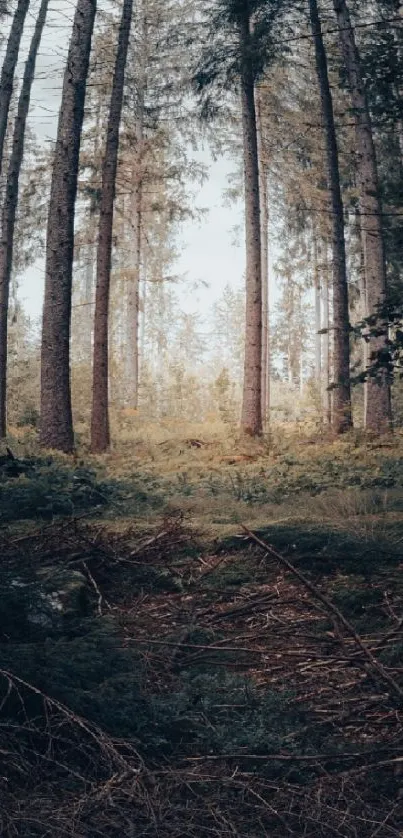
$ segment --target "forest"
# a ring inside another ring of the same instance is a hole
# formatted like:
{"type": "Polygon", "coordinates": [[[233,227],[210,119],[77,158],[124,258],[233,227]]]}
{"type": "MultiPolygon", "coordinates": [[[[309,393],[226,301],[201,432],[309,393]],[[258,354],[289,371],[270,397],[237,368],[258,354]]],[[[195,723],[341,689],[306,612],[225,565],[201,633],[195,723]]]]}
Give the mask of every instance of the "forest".
{"type": "Polygon", "coordinates": [[[16,838],[403,838],[403,2],[393,0],[0,0],[0,836],[16,838]]]}

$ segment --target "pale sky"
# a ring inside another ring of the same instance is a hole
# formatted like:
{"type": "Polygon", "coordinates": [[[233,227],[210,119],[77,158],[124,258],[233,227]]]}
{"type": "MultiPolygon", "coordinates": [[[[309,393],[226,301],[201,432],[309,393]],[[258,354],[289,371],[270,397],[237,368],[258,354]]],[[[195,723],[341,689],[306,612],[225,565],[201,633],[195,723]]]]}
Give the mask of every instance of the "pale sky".
{"type": "MultiPolygon", "coordinates": [[[[214,163],[209,152],[205,150],[199,153],[201,158],[209,167],[209,177],[196,196],[196,205],[210,210],[201,221],[184,224],[179,242],[182,251],[175,272],[186,275],[186,281],[181,284],[181,301],[184,309],[190,312],[205,312],[227,283],[238,287],[244,275],[244,237],[241,205],[229,207],[224,203],[223,193],[227,185],[227,179],[235,164],[222,158],[214,163]],[[195,292],[196,281],[200,285],[195,292]]],[[[31,98],[30,124],[44,144],[55,138],[64,63],[67,50],[75,4],[75,0],[53,0],[43,38],[37,64],[36,79],[31,98]]],[[[29,314],[36,318],[41,313],[43,296],[43,265],[38,263],[27,271],[20,279],[20,297],[29,314]]],[[[28,42],[31,36],[39,0],[32,0],[23,46],[20,55],[18,71],[22,75],[28,42]]]]}

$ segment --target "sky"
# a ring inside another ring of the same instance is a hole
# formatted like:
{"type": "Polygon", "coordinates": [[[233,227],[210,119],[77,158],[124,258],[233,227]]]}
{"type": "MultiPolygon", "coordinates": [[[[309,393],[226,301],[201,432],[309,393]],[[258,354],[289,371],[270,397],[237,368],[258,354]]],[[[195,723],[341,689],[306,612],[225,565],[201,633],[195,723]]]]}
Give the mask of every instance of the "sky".
{"type": "MultiPolygon", "coordinates": [[[[176,273],[184,277],[179,293],[182,307],[187,312],[206,313],[214,300],[218,298],[226,284],[239,287],[243,280],[245,255],[242,209],[240,204],[229,206],[224,200],[223,194],[234,166],[233,162],[222,158],[214,161],[208,149],[198,151],[198,158],[208,167],[209,173],[205,182],[195,195],[195,206],[209,210],[198,223],[193,221],[183,224],[178,243],[180,253],[176,267],[176,273]]],[[[46,26],[37,63],[36,79],[33,87],[29,121],[32,128],[41,142],[48,143],[55,139],[63,73],[76,0],[51,0],[46,26]]],[[[44,280],[44,264],[39,262],[27,270],[19,279],[20,297],[28,314],[35,318],[40,316],[42,308],[44,280]]],[[[25,59],[40,0],[31,0],[18,67],[18,75],[22,75],[25,59]]],[[[108,0],[98,6],[104,9],[108,0]]]]}

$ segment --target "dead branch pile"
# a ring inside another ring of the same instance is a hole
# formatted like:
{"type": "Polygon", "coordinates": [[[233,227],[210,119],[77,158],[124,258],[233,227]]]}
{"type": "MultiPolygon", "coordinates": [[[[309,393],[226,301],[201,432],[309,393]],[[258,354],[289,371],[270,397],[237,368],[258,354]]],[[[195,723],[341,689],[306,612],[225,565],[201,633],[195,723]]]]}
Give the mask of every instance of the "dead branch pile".
{"type": "Polygon", "coordinates": [[[9,669],[0,669],[0,834],[7,836],[51,836],[55,838],[119,837],[188,838],[231,836],[321,838],[402,838],[403,798],[400,787],[403,758],[401,634],[403,596],[398,582],[384,590],[380,581],[378,603],[368,609],[367,627],[360,617],[360,630],[333,603],[325,582],[307,581],[248,530],[241,553],[203,552],[197,539],[179,515],[163,521],[159,530],[114,532],[76,520],[47,526],[25,535],[2,534],[3,566],[10,568],[60,566],[82,570],[92,594],[92,622],[113,621],[121,649],[134,650],[142,666],[141,699],[170,709],[163,737],[159,726],[152,749],[146,736],[120,737],[76,712],[36,682],[27,680],[9,669]],[[268,693],[266,727],[244,736],[245,713],[252,719],[254,705],[268,693]],[[190,683],[199,685],[177,710],[172,696],[181,696],[190,683]],[[220,672],[246,686],[230,694],[220,672]],[[235,584],[236,574],[248,566],[250,580],[235,584]],[[232,718],[232,729],[220,740],[222,724],[232,718]],[[287,728],[280,730],[282,715],[287,717],[287,728]],[[206,684],[214,683],[215,693],[207,693],[206,684]],[[273,737],[266,735],[272,717],[273,737]]]}

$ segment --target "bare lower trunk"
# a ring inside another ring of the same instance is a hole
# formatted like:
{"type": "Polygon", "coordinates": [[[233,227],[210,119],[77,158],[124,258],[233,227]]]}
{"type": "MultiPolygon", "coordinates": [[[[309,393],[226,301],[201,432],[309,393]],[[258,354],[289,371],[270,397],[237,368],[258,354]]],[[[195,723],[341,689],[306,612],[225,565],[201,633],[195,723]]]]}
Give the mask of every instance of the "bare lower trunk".
{"type": "Polygon", "coordinates": [[[3,162],[4,146],[7,129],[9,111],[13,89],[15,71],[18,59],[19,50],[24,27],[25,20],[29,5],[30,0],[18,0],[17,7],[13,19],[9,36],[0,79],[0,176],[3,168],[3,162]]]}
{"type": "Polygon", "coordinates": [[[43,446],[69,452],[74,448],[74,442],[71,403],[70,374],[70,344],[72,273],[74,247],[74,220],[80,145],[83,120],[86,85],[97,0],[78,0],[64,78],[62,97],[54,159],[48,219],[46,255],[45,290],[42,331],[41,372],[41,408],[40,441],[43,446]]]}
{"type": "Polygon", "coordinates": [[[321,336],[320,332],[322,327],[321,320],[321,290],[318,261],[318,250],[315,231],[313,234],[313,275],[314,287],[315,309],[315,382],[320,393],[322,370],[321,345],[321,336]]]}
{"type": "Polygon", "coordinates": [[[256,92],[256,101],[257,140],[259,164],[259,186],[261,233],[261,260],[262,282],[262,382],[261,386],[262,420],[264,426],[269,422],[270,412],[270,377],[269,312],[269,253],[268,249],[269,223],[268,194],[268,174],[263,141],[262,106],[260,90],[256,92]]]}
{"type": "MultiPolygon", "coordinates": [[[[356,212],[356,226],[358,242],[360,263],[359,272],[359,291],[360,295],[359,314],[359,319],[363,320],[367,317],[368,307],[365,266],[365,241],[362,228],[360,214],[358,210],[356,212]]],[[[362,367],[365,371],[369,364],[369,346],[364,334],[361,342],[362,356],[362,367]]],[[[364,406],[363,413],[365,418],[368,408],[368,381],[364,382],[364,406]]]]}
{"type": "Polygon", "coordinates": [[[133,0],[124,0],[120,25],[113,80],[103,169],[98,240],[96,298],[94,325],[93,392],[91,426],[91,450],[98,453],[106,450],[110,443],[108,396],[108,325],[113,219],[115,189],[119,144],[119,131],[123,102],[124,82],[133,8],[133,0]]]}
{"type": "Polygon", "coordinates": [[[6,437],[6,407],[8,315],[9,293],[12,269],[15,224],[18,201],[19,179],[23,159],[26,125],[29,110],[31,91],[35,73],[36,60],[48,9],[49,0],[42,0],[35,27],[24,72],[14,129],[11,156],[7,174],[6,188],[1,220],[0,257],[0,437],[6,437]]]}
{"type": "MultiPolygon", "coordinates": [[[[138,404],[139,370],[139,330],[140,276],[142,256],[142,192],[141,155],[137,154],[137,165],[134,174],[135,181],[131,201],[131,228],[132,242],[130,254],[130,262],[127,315],[126,378],[126,396],[125,401],[127,406],[137,410],[138,404]]],[[[141,129],[138,124],[138,147],[140,150],[142,143],[142,118],[141,121],[141,129]]]]}
{"type": "MultiPolygon", "coordinates": [[[[84,295],[83,301],[85,305],[83,321],[83,328],[80,342],[82,349],[82,356],[84,363],[90,365],[92,370],[92,357],[94,322],[94,315],[93,300],[95,299],[96,279],[97,244],[97,235],[99,220],[98,208],[96,198],[92,197],[89,207],[88,229],[87,233],[88,237],[85,250],[84,295]]],[[[95,128],[92,152],[93,158],[97,161],[101,152],[101,103],[98,97],[95,115],[95,128]]]]}
{"type": "Polygon", "coordinates": [[[259,175],[253,69],[250,48],[250,22],[248,4],[243,3],[240,18],[240,33],[242,56],[241,90],[244,164],[245,217],[246,254],[246,317],[244,377],[241,428],[244,433],[254,436],[262,434],[262,409],[261,396],[262,374],[262,276],[259,175]]]}
{"type": "Polygon", "coordinates": [[[332,420],[331,399],[331,394],[329,390],[330,380],[330,350],[329,329],[330,325],[329,310],[329,274],[327,262],[327,256],[322,267],[322,280],[321,284],[322,300],[322,319],[323,341],[322,352],[323,374],[323,404],[325,423],[331,425],[332,420]]]}
{"type": "MultiPolygon", "coordinates": [[[[376,159],[371,120],[358,50],[346,0],[333,0],[338,23],[340,42],[349,83],[353,108],[357,151],[357,171],[360,193],[360,209],[364,242],[366,284],[368,307],[368,315],[376,313],[379,306],[384,302],[386,291],[386,274],[382,224],[382,212],[376,159]]],[[[387,432],[391,426],[391,408],[390,387],[385,375],[377,381],[371,378],[367,381],[368,395],[364,427],[376,433],[387,432]]],[[[387,332],[386,326],[384,336],[370,339],[370,354],[374,356],[385,347],[387,332]]]]}
{"type": "Polygon", "coordinates": [[[309,0],[311,25],[315,49],[316,69],[319,83],[323,121],[326,139],[326,148],[328,179],[331,200],[333,285],[333,320],[334,372],[333,409],[332,421],[334,431],[339,434],[352,427],[350,372],[349,316],[343,205],[340,184],[339,159],[333,108],[333,104],[328,74],[327,58],[324,46],[318,8],[316,0],[309,0]]]}
{"type": "Polygon", "coordinates": [[[140,288],[142,261],[143,203],[143,173],[145,100],[147,88],[147,74],[149,45],[146,6],[144,0],[138,0],[136,22],[136,29],[138,42],[137,55],[136,83],[137,95],[137,109],[135,123],[135,150],[132,171],[132,193],[130,197],[130,234],[131,238],[130,257],[130,279],[128,288],[126,332],[127,336],[125,374],[126,385],[125,402],[127,406],[133,409],[138,409],[139,387],[139,346],[140,288]]]}

